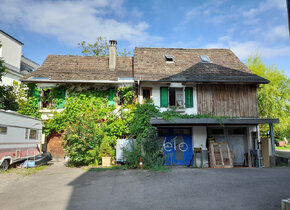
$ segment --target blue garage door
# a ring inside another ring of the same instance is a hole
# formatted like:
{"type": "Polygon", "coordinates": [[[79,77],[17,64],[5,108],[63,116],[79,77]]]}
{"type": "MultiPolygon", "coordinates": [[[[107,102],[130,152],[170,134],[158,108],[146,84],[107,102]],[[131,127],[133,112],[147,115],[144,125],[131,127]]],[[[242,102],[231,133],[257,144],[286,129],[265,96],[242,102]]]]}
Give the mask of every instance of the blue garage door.
{"type": "Polygon", "coordinates": [[[165,164],[168,165],[189,165],[192,158],[193,153],[192,148],[192,139],[191,128],[161,128],[163,129],[158,129],[159,131],[159,137],[163,137],[163,148],[165,160],[165,164]]]}

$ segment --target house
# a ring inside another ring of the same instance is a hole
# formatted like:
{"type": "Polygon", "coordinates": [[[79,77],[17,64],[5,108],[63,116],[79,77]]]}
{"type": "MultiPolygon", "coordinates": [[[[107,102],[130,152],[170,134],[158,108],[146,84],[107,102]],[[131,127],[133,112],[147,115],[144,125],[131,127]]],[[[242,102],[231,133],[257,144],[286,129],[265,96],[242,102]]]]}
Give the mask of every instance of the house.
{"type": "Polygon", "coordinates": [[[1,30],[0,31],[0,58],[4,59],[4,64],[7,70],[7,71],[2,78],[0,85],[8,85],[12,86],[15,81],[20,83],[20,79],[25,75],[33,71],[39,67],[39,64],[27,58],[23,55],[22,54],[22,49],[23,43],[13,37],[5,32],[1,30]]]}
{"type": "Polygon", "coordinates": [[[267,142],[271,147],[271,155],[275,154],[273,131],[273,123],[278,123],[278,119],[259,119],[257,107],[257,89],[261,83],[266,85],[269,81],[254,74],[228,49],[190,49],[168,48],[135,48],[133,57],[116,57],[116,41],[110,41],[109,57],[65,56],[49,55],[41,67],[34,72],[24,77],[22,81],[36,83],[41,87],[56,86],[63,83],[79,84],[81,83],[92,84],[109,88],[122,85],[134,85],[138,96],[138,102],[142,103],[143,99],[152,99],[155,105],[164,111],[173,109],[181,113],[200,115],[200,118],[167,120],[161,119],[151,119],[151,123],[156,127],[158,131],[160,144],[163,145],[167,156],[166,163],[176,165],[190,165],[195,152],[195,165],[205,167],[209,166],[208,155],[210,147],[209,139],[213,139],[218,143],[227,143],[233,156],[233,164],[240,166],[252,166],[255,161],[253,153],[259,149],[259,124],[269,123],[271,130],[271,143],[267,142]]]}

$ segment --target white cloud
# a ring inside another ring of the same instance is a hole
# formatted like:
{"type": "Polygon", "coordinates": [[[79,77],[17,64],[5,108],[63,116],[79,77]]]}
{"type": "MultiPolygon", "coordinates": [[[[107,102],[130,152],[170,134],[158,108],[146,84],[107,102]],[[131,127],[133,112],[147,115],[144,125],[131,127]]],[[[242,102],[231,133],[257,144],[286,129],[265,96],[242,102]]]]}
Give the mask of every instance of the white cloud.
{"type": "MultiPolygon", "coordinates": [[[[146,22],[138,22],[134,23],[121,20],[126,12],[122,5],[124,0],[61,0],[57,1],[49,0],[45,1],[31,0],[1,0],[0,12],[1,16],[0,22],[14,24],[19,24],[26,29],[41,34],[54,36],[59,40],[73,46],[82,41],[93,42],[97,36],[102,36],[108,39],[126,40],[132,44],[137,42],[146,44],[161,39],[160,37],[152,36],[145,31],[150,27],[146,22]]],[[[132,14],[141,17],[137,10],[132,14]]]]}
{"type": "Polygon", "coordinates": [[[286,1],[282,0],[266,0],[261,2],[258,7],[254,8],[251,9],[243,12],[243,16],[251,18],[256,16],[263,12],[274,9],[286,10],[286,1]]]}
{"type": "Polygon", "coordinates": [[[264,34],[265,38],[268,40],[273,41],[283,39],[287,39],[289,38],[289,34],[288,27],[287,25],[281,25],[274,27],[270,28],[270,30],[264,34]]]}
{"type": "Polygon", "coordinates": [[[265,58],[272,58],[280,56],[290,56],[290,46],[282,46],[278,45],[272,46],[267,46],[263,44],[256,41],[235,41],[230,37],[226,37],[226,39],[223,37],[219,37],[219,42],[215,43],[208,44],[203,47],[208,48],[228,48],[232,50],[239,58],[243,60],[247,58],[252,54],[259,54],[265,58]]]}

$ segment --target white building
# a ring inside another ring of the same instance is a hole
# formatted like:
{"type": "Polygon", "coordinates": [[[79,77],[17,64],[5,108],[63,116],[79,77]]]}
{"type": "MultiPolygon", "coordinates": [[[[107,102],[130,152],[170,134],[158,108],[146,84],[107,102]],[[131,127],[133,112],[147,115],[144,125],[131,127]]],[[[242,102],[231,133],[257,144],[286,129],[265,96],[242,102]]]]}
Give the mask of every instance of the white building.
{"type": "Polygon", "coordinates": [[[24,75],[33,71],[39,67],[39,64],[36,63],[27,58],[22,55],[22,49],[23,43],[8,34],[1,30],[0,31],[0,58],[4,59],[5,64],[3,64],[7,67],[7,71],[2,78],[0,85],[13,85],[14,80],[15,81],[20,82],[20,80],[24,75]]]}

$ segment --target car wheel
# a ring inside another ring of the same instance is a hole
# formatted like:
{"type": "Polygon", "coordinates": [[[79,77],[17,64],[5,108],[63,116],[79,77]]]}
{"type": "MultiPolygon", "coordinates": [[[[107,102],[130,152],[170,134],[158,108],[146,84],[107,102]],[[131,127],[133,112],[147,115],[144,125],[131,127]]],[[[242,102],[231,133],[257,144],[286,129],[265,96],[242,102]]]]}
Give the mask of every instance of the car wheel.
{"type": "Polygon", "coordinates": [[[8,160],[4,160],[0,166],[0,172],[3,171],[7,170],[9,167],[9,161],[8,160]]]}

